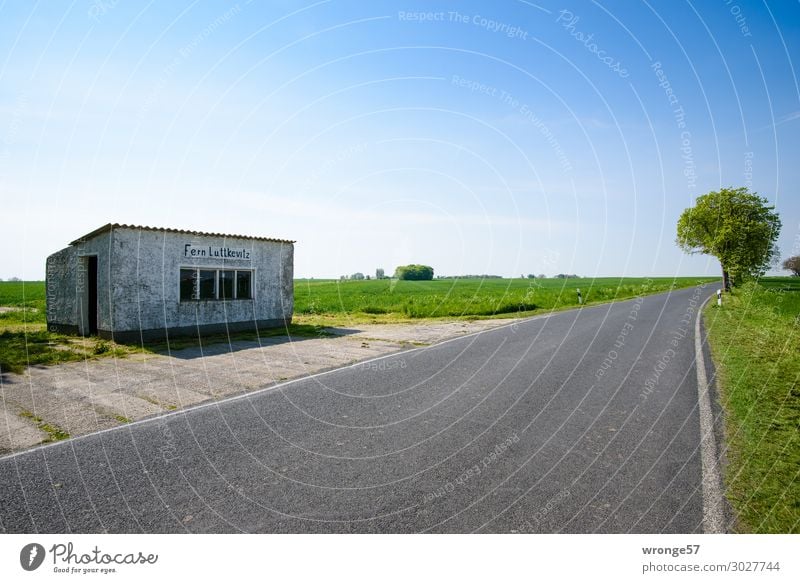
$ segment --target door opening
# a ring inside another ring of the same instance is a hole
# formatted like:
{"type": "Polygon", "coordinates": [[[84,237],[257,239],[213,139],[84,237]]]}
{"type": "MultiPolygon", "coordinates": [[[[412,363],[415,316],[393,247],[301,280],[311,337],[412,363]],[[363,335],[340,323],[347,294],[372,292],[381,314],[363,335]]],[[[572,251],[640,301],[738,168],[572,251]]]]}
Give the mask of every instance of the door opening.
{"type": "Polygon", "coordinates": [[[88,331],[90,335],[96,335],[98,331],[98,323],[97,272],[97,256],[88,256],[87,280],[88,288],[87,300],[88,306],[88,331]]]}

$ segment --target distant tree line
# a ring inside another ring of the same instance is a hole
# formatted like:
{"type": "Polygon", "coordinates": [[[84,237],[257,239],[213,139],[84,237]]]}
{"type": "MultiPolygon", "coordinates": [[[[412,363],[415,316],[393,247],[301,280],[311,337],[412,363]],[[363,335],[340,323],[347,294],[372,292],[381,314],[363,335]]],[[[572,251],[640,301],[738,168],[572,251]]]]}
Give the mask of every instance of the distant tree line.
{"type": "Polygon", "coordinates": [[[498,275],[484,274],[479,275],[475,274],[469,274],[465,275],[459,275],[437,276],[436,279],[502,279],[502,276],[498,275]]]}
{"type": "MultiPolygon", "coordinates": [[[[403,280],[414,280],[421,281],[434,279],[434,269],[430,266],[418,264],[411,264],[396,267],[393,278],[403,280]]],[[[494,274],[464,274],[460,275],[437,275],[436,279],[446,280],[463,279],[503,279],[503,276],[494,274]]],[[[372,279],[370,275],[366,275],[361,272],[356,272],[350,275],[341,275],[339,280],[368,280],[372,279]]],[[[376,268],[374,280],[389,279],[383,268],[376,268]]],[[[529,274],[519,276],[524,279],[548,279],[545,274],[533,275],[535,274],[529,274]]],[[[568,274],[560,273],[552,277],[559,279],[563,279],[580,278],[575,274],[568,274]]]]}
{"type": "MultiPolygon", "coordinates": [[[[398,266],[395,271],[394,278],[406,280],[432,280],[434,276],[434,271],[432,267],[424,265],[414,264],[398,266]]],[[[342,281],[349,280],[370,280],[372,277],[361,272],[356,272],[350,275],[341,275],[339,279],[342,281]]],[[[390,279],[385,274],[384,268],[377,268],[375,272],[375,279],[390,279]]],[[[492,276],[482,276],[485,277],[494,277],[492,276]]]]}

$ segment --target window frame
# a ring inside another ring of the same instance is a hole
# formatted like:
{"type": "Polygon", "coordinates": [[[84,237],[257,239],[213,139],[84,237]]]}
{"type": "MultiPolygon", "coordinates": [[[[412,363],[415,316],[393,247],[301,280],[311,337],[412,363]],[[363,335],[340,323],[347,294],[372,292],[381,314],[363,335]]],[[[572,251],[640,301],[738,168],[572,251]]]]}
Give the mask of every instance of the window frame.
{"type": "Polygon", "coordinates": [[[187,266],[183,265],[179,266],[177,282],[179,303],[202,302],[227,301],[254,301],[256,298],[256,288],[255,284],[256,276],[256,268],[251,268],[241,269],[236,267],[226,266],[187,266]],[[213,298],[199,298],[200,288],[199,281],[200,271],[215,271],[215,294],[213,298]],[[183,299],[181,295],[181,272],[185,270],[195,271],[194,279],[197,283],[194,293],[199,294],[189,299],[183,299]],[[222,271],[234,272],[233,281],[234,298],[224,298],[220,297],[221,284],[220,275],[222,271]],[[238,298],[238,272],[246,272],[250,273],[250,297],[244,298],[238,298]]]}

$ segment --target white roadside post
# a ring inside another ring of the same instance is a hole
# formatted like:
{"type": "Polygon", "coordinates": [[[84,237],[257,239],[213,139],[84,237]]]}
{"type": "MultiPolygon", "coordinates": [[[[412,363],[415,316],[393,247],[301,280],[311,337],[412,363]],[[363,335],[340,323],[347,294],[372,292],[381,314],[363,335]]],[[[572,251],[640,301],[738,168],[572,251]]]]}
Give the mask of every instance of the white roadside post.
{"type": "Polygon", "coordinates": [[[717,292],[717,304],[720,308],[722,305],[722,289],[718,289],[717,292]]]}
{"type": "Polygon", "coordinates": [[[578,287],[577,292],[578,301],[579,305],[582,305],[582,297],[580,289],[578,287]]]}

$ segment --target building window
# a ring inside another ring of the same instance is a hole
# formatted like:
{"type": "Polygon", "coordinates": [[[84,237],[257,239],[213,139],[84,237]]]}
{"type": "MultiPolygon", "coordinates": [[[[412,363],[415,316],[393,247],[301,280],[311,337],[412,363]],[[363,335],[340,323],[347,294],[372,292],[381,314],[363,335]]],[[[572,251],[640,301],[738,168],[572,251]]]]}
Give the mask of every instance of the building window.
{"type": "Polygon", "coordinates": [[[240,299],[248,299],[252,298],[252,272],[248,271],[236,271],[236,297],[240,299]]]}
{"type": "MultiPolygon", "coordinates": [[[[234,290],[236,274],[235,270],[221,270],[219,273],[219,293],[220,299],[232,299],[236,298],[234,290]]],[[[244,271],[239,273],[245,273],[244,271]]]]}
{"type": "Polygon", "coordinates": [[[217,297],[217,288],[216,284],[217,274],[217,270],[199,270],[199,299],[203,300],[216,299],[217,297]]]}
{"type": "Polygon", "coordinates": [[[180,300],[185,301],[195,299],[197,296],[197,269],[180,269],[180,300]]]}
{"type": "Polygon", "coordinates": [[[251,270],[234,270],[187,268],[180,268],[180,301],[205,300],[220,300],[253,299],[252,283],[253,279],[251,270]]]}

